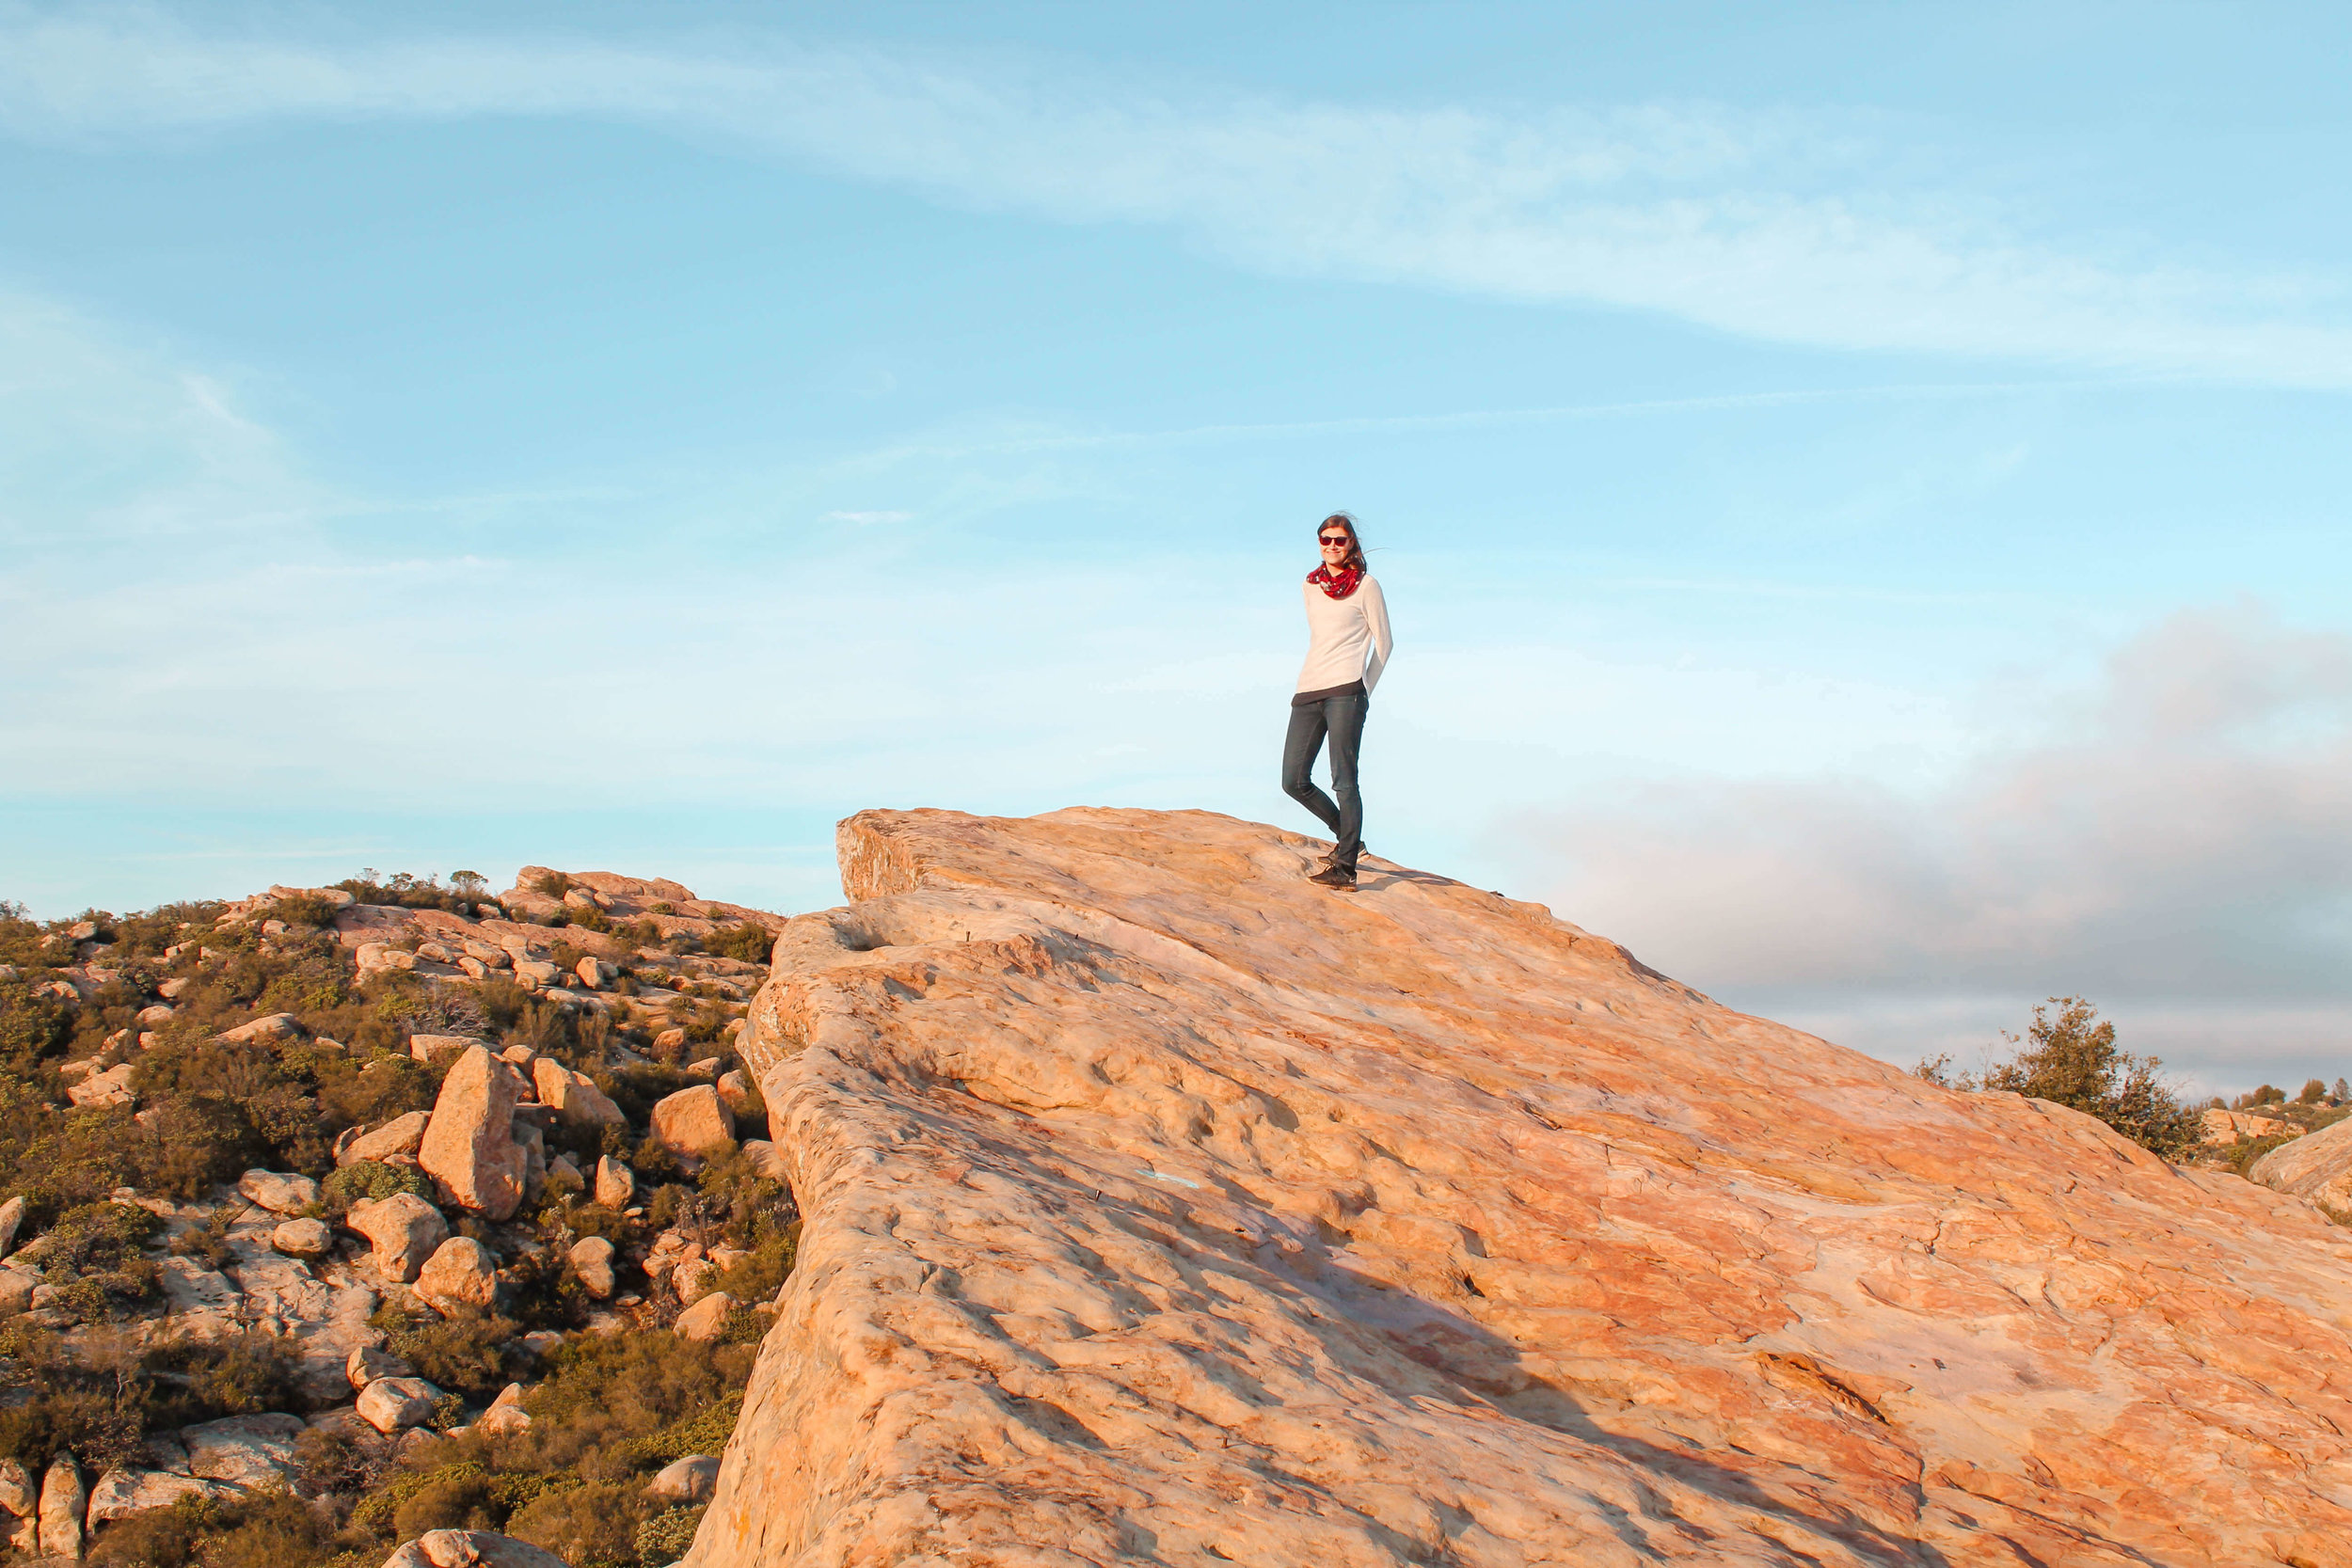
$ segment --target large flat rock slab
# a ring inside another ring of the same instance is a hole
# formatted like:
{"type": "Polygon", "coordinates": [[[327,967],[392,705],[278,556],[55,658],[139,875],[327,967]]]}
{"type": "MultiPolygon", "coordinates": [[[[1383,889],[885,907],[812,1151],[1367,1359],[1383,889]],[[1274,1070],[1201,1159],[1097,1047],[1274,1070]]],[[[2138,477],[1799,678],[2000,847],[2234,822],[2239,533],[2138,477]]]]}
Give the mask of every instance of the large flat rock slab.
{"type": "Polygon", "coordinates": [[[935,1563],[1401,1564],[2352,1564],[2352,1239],[2302,1202],[2231,1177],[2178,1171],[2081,1115],[2010,1095],[1963,1095],[1713,1002],[1535,906],[1375,863],[1352,898],[1306,884],[1319,843],[1210,814],[1081,811],[1014,821],[929,812],[860,814],[839,832],[850,906],[789,922],[744,1038],[805,1224],[800,1252],[693,1553],[692,1568],[935,1563]]]}

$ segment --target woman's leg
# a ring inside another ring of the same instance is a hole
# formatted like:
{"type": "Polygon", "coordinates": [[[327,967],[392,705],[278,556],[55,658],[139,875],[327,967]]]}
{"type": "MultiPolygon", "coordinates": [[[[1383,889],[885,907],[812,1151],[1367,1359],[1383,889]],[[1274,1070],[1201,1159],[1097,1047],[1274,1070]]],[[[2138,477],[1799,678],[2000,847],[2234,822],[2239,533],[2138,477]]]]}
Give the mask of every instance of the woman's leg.
{"type": "Polygon", "coordinates": [[[1282,761],[1282,787],[1285,793],[1311,811],[1335,834],[1340,831],[1341,810],[1312,781],[1310,770],[1326,736],[1325,703],[1292,705],[1282,761]]]}
{"type": "Polygon", "coordinates": [[[1338,808],[1334,830],[1338,842],[1331,863],[1351,872],[1356,869],[1362,840],[1362,809],[1358,779],[1358,761],[1362,731],[1368,712],[1368,695],[1361,692],[1327,699],[1321,705],[1330,742],[1331,773],[1338,808]]]}

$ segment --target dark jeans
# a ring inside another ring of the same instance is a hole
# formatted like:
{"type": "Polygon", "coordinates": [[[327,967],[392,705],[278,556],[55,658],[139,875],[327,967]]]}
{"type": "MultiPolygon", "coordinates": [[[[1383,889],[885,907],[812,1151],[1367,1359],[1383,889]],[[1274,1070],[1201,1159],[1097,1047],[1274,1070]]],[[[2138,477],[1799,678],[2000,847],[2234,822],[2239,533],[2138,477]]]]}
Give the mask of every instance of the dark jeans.
{"type": "Polygon", "coordinates": [[[1333,863],[1353,872],[1361,848],[1362,808],[1358,783],[1359,750],[1369,704],[1368,693],[1351,692],[1292,707],[1283,757],[1281,784],[1286,794],[1314,814],[1338,839],[1333,863]],[[1330,770],[1336,802],[1312,782],[1311,769],[1327,734],[1330,744],[1330,770]]]}

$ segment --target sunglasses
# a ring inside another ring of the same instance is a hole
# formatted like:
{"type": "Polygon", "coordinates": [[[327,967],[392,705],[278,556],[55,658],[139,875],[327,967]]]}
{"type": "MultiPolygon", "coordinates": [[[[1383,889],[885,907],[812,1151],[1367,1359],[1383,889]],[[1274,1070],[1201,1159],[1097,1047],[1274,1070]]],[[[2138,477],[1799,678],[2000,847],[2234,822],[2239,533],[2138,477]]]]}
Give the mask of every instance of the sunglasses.
{"type": "Polygon", "coordinates": [[[1324,546],[1344,546],[1352,543],[1348,536],[1343,535],[1319,535],[1319,543],[1324,546]]]}

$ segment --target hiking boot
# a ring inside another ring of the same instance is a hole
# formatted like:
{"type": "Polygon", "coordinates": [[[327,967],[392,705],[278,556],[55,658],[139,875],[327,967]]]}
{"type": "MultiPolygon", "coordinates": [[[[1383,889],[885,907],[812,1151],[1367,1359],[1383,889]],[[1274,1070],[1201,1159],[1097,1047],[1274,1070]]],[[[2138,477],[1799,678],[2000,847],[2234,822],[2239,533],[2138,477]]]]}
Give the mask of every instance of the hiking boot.
{"type": "Polygon", "coordinates": [[[1310,876],[1307,879],[1319,885],[1341,891],[1355,891],[1357,886],[1357,876],[1354,869],[1327,863],[1323,869],[1310,876]]]}

